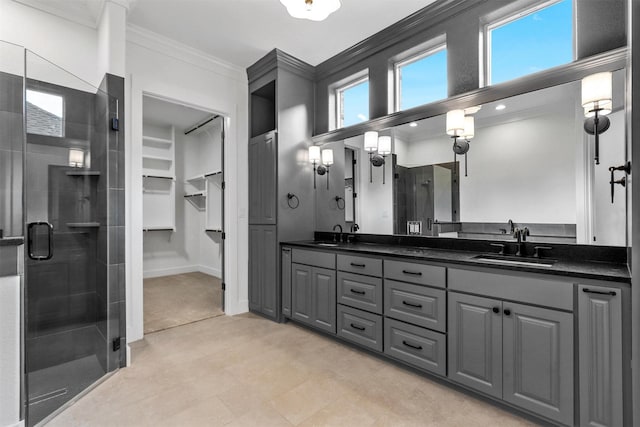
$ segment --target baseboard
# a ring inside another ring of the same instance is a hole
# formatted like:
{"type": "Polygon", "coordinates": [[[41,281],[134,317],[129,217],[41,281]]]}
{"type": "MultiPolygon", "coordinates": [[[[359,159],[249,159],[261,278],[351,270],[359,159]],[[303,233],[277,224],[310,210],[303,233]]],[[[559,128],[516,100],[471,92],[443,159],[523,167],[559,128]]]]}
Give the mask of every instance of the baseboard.
{"type": "Polygon", "coordinates": [[[143,272],[143,278],[151,278],[167,276],[188,273],[201,271],[200,270],[199,266],[195,265],[189,266],[182,266],[163,269],[152,270],[148,270],[143,272]]]}
{"type": "Polygon", "coordinates": [[[248,299],[244,300],[240,300],[237,305],[233,306],[227,302],[225,313],[226,315],[230,315],[231,316],[245,313],[249,312],[249,303],[248,299]]]}
{"type": "Polygon", "coordinates": [[[7,427],[25,427],[25,423],[24,420],[22,420],[17,423],[9,426],[7,427]]]}
{"type": "Polygon", "coordinates": [[[200,272],[213,276],[220,279],[222,278],[221,270],[219,269],[209,267],[201,265],[198,268],[200,272]]]}
{"type": "Polygon", "coordinates": [[[201,265],[192,265],[188,266],[184,266],[168,268],[164,269],[150,270],[144,271],[143,278],[151,278],[167,276],[195,272],[201,272],[213,276],[217,278],[222,278],[221,270],[201,265]]]}

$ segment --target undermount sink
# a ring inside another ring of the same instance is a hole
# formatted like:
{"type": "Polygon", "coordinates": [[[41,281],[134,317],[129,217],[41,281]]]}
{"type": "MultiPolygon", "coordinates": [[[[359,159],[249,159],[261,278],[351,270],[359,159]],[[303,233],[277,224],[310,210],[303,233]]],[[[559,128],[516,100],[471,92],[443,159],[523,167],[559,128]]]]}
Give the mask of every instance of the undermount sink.
{"type": "Polygon", "coordinates": [[[536,258],[514,257],[498,255],[478,255],[472,258],[481,261],[489,262],[498,264],[509,265],[531,266],[546,267],[551,267],[555,264],[556,260],[553,260],[536,258]]]}
{"type": "Polygon", "coordinates": [[[323,243],[317,243],[315,244],[319,246],[332,247],[337,247],[338,245],[338,243],[327,243],[321,242],[323,243]]]}

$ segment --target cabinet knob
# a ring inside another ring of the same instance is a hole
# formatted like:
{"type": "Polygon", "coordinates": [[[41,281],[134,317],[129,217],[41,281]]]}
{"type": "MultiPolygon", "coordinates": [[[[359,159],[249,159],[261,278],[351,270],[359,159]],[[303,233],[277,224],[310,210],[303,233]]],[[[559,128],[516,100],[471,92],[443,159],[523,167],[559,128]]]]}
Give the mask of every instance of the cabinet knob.
{"type": "Polygon", "coordinates": [[[497,314],[497,313],[501,312],[500,311],[499,307],[494,307],[493,306],[492,311],[497,314]]]}
{"type": "Polygon", "coordinates": [[[511,314],[511,310],[509,309],[504,309],[504,313],[506,316],[510,316],[511,314]]]}

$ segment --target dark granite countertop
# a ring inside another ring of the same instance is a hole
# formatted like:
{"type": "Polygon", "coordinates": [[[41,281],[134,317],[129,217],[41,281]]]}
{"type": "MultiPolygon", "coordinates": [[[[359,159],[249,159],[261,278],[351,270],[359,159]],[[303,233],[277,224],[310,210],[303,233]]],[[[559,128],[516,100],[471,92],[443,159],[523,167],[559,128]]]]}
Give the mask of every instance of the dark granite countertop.
{"type": "Polygon", "coordinates": [[[557,259],[553,265],[549,267],[534,264],[528,265],[507,265],[474,258],[480,255],[491,255],[484,252],[467,251],[408,246],[389,245],[377,243],[336,243],[312,241],[296,241],[292,242],[283,242],[282,245],[360,254],[365,255],[375,255],[387,257],[393,257],[471,266],[485,267],[504,270],[517,271],[598,280],[613,282],[630,283],[631,279],[627,263],[601,262],[588,260],[562,259],[557,259]]]}
{"type": "Polygon", "coordinates": [[[9,237],[5,238],[0,238],[0,246],[18,246],[23,244],[24,242],[24,238],[22,237],[9,237]]]}

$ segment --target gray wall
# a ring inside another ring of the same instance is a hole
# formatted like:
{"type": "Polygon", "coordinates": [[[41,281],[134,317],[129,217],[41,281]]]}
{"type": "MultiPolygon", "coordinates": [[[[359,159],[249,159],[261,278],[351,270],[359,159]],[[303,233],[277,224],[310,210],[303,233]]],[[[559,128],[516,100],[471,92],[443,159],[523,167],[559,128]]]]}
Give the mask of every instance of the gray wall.
{"type": "MultiPolygon", "coordinates": [[[[435,37],[446,34],[448,64],[449,96],[458,95],[480,87],[481,75],[479,64],[479,37],[482,21],[493,12],[513,2],[498,0],[474,1],[442,0],[395,24],[318,65],[316,69],[316,94],[315,135],[329,131],[332,112],[330,112],[330,93],[331,85],[356,73],[368,68],[370,83],[370,119],[389,114],[391,88],[389,75],[394,57],[435,37]]],[[[576,52],[579,59],[626,45],[626,26],[620,24],[626,21],[626,0],[606,0],[602,1],[576,0],[577,34],[576,52]]]]}

